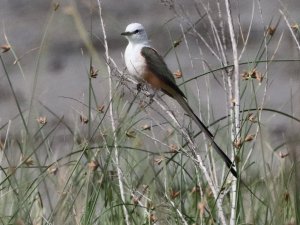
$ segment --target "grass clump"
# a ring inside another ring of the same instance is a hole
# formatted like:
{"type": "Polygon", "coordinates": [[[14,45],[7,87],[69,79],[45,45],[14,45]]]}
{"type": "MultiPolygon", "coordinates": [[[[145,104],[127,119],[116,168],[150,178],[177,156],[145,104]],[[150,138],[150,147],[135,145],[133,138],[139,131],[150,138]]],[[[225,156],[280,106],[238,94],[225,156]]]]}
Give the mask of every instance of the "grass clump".
{"type": "Polygon", "coordinates": [[[299,63],[298,57],[277,57],[285,40],[283,35],[290,34],[293,39],[293,48],[299,46],[297,26],[293,25],[286,9],[279,9],[279,19],[265,26],[260,3],[254,3],[247,29],[242,26],[239,8],[228,1],[223,5],[217,1],[211,6],[200,2],[195,5],[196,15],[194,20],[180,4],[169,1],[162,1],[174,14],[177,19],[168,21],[161,29],[176,24],[181,33],[175,36],[169,30],[170,46],[165,55],[175,54],[178,69],[175,73],[178,83],[186,93],[194,110],[198,109],[210,130],[215,131],[216,140],[235,161],[239,176],[238,180],[232,177],[193,123],[167,96],[160,95],[150,98],[151,90],[146,87],[139,92],[135,90],[136,82],[115,62],[110,53],[110,42],[102,12],[102,5],[97,1],[97,20],[92,9],[89,30],[83,23],[75,5],[68,6],[65,11],[71,18],[82,43],[81,55],[83,63],[85,92],[82,99],[71,96],[59,96],[60,100],[71,109],[71,115],[59,115],[56,104],[39,100],[39,86],[44,67],[43,62],[51,34],[54,30],[56,17],[60,11],[60,5],[56,3],[48,17],[35,60],[34,76],[30,79],[7,36],[0,58],[3,77],[7,82],[16,110],[0,127],[1,187],[0,224],[190,224],[299,224],[298,170],[297,135],[274,141],[267,128],[279,120],[295,125],[300,121],[294,113],[294,92],[287,103],[283,103],[279,108],[269,107],[270,91],[276,83],[272,75],[278,68],[299,63]],[[25,83],[30,83],[29,98],[24,102],[20,100],[8,57],[13,57],[25,83]],[[255,16],[260,16],[263,30],[254,49],[250,48],[255,16]],[[187,62],[191,67],[191,77],[186,77],[183,71],[187,62]],[[93,43],[101,43],[105,52],[98,53],[93,43]],[[94,19],[102,34],[95,34],[94,19]],[[185,54],[189,60],[180,59],[181,54],[185,54]],[[211,12],[213,8],[218,12],[217,16],[211,12]],[[99,88],[102,92],[99,101],[99,88]]]}

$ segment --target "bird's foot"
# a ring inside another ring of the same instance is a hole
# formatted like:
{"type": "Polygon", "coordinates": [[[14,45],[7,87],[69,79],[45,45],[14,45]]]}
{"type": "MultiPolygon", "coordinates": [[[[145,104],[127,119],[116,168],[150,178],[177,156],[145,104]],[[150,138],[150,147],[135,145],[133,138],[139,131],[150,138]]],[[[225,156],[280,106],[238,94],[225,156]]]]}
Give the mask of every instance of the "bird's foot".
{"type": "Polygon", "coordinates": [[[148,96],[149,98],[149,105],[151,105],[154,101],[154,99],[155,93],[153,93],[148,96]]]}
{"type": "Polygon", "coordinates": [[[140,92],[142,90],[143,84],[142,83],[138,83],[136,86],[138,92],[140,92]]]}

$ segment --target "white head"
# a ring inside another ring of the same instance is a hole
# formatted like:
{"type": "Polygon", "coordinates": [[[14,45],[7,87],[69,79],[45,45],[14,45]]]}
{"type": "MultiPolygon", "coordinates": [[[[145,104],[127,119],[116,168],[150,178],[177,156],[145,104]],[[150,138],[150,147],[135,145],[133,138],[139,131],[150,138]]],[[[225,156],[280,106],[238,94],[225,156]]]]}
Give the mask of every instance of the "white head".
{"type": "Polygon", "coordinates": [[[125,32],[121,33],[121,35],[125,36],[131,44],[132,43],[139,43],[148,42],[148,38],[146,32],[144,28],[141,24],[137,23],[130,23],[126,28],[125,32]]]}

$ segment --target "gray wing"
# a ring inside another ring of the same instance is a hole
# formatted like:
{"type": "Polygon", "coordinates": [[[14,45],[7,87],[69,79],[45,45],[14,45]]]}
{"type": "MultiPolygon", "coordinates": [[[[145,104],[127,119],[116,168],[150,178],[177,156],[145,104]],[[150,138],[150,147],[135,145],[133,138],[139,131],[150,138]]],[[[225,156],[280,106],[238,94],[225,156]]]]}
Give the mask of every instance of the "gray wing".
{"type": "MultiPolygon", "coordinates": [[[[168,68],[162,57],[157,53],[157,51],[150,47],[143,47],[141,51],[142,56],[145,58],[148,68],[153,74],[157,75],[158,78],[168,85],[183,97],[185,98],[185,97],[184,93],[180,90],[176,83],[175,79],[172,74],[170,70],[168,68]]],[[[173,97],[171,93],[167,93],[169,92],[167,90],[163,90],[164,92],[172,97],[173,97]]]]}

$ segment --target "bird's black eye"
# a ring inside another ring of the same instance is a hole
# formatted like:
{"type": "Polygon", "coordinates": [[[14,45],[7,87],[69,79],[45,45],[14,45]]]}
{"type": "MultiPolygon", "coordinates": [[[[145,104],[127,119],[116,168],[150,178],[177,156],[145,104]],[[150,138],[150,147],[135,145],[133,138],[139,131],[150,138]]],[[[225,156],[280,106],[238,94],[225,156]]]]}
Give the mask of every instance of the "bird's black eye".
{"type": "Polygon", "coordinates": [[[140,32],[140,30],[138,29],[136,30],[132,33],[136,34],[140,32]]]}

